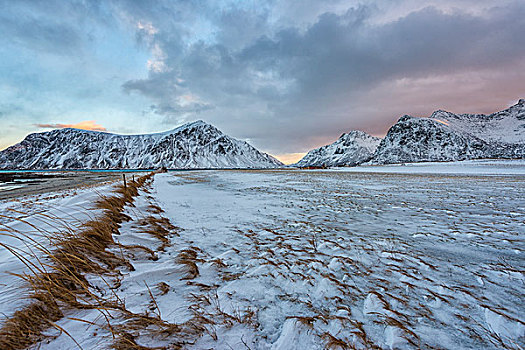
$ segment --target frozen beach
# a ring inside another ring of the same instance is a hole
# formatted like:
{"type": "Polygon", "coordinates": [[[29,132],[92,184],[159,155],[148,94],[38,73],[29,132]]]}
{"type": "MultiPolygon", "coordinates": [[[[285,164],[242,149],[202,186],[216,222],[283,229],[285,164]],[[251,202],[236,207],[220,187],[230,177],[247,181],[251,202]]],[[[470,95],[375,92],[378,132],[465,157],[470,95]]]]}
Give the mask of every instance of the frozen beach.
{"type": "MultiPolygon", "coordinates": [[[[115,240],[126,245],[139,244],[155,251],[156,259],[137,253],[123,253],[135,269],[120,269],[119,276],[107,276],[108,288],[97,275],[88,277],[101,295],[115,294],[131,312],[155,317],[179,328],[168,335],[155,328],[134,328],[130,331],[136,343],[146,347],[180,346],[184,348],[251,349],[440,348],[463,349],[519,348],[524,346],[525,221],[525,176],[512,166],[510,171],[432,172],[412,174],[387,171],[383,173],[341,170],[313,171],[286,170],[266,171],[198,171],[157,174],[125,211],[131,220],[123,223],[115,240]],[[172,225],[165,241],[160,241],[143,227],[144,218],[166,218],[172,225]]],[[[57,323],[86,349],[109,347],[113,340],[97,310],[69,310],[66,316],[57,323]]],[[[52,337],[38,344],[41,349],[69,349],[76,346],[69,336],[54,330],[49,332],[52,337]]],[[[8,315],[13,308],[5,305],[13,302],[13,293],[1,293],[0,298],[1,312],[8,315]]],[[[126,325],[127,318],[115,310],[113,324],[126,325]]],[[[77,195],[55,205],[67,212],[77,195]]],[[[78,200],[87,200],[86,194],[79,194],[78,200]]]]}

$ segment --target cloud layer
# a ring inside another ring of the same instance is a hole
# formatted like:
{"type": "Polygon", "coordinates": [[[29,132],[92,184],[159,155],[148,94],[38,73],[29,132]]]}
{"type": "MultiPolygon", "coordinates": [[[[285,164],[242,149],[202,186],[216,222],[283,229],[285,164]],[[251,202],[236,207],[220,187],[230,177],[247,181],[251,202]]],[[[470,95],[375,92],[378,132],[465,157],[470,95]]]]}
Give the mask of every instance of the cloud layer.
{"type": "MultiPolygon", "coordinates": [[[[84,118],[87,112],[112,130],[123,132],[160,131],[194,119],[205,119],[233,136],[248,140],[258,147],[275,154],[299,153],[331,141],[350,129],[360,129],[381,136],[401,114],[425,115],[440,107],[459,112],[491,112],[505,107],[525,94],[523,82],[525,75],[525,3],[521,1],[415,1],[410,0],[378,1],[309,0],[301,1],[169,1],[147,2],[116,0],[101,3],[28,2],[11,8],[0,26],[12,36],[11,49],[20,52],[36,52],[43,65],[53,65],[54,75],[47,79],[56,83],[59,96],[69,102],[54,112],[52,106],[46,106],[47,120],[37,121],[43,123],[63,117],[75,101],[87,101],[76,118],[84,118]],[[64,78],[70,71],[87,81],[81,88],[68,91],[64,78]]],[[[35,113],[29,95],[14,105],[0,106],[8,114],[19,108],[35,113]]],[[[28,86],[36,86],[43,80],[35,67],[27,79],[28,86]]]]}
{"type": "Polygon", "coordinates": [[[98,124],[93,120],[89,120],[91,121],[83,121],[78,123],[72,124],[60,124],[62,123],[54,124],[36,124],[37,127],[42,128],[60,129],[65,128],[72,128],[85,130],[96,131],[106,131],[108,130],[104,127],[98,124]]]}

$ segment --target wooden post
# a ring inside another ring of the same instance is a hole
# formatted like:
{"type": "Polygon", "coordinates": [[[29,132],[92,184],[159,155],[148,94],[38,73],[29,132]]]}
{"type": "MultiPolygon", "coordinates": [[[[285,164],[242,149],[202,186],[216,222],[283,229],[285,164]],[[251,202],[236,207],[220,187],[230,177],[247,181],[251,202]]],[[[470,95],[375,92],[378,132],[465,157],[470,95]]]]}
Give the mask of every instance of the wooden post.
{"type": "Polygon", "coordinates": [[[125,174],[123,174],[123,180],[124,186],[124,190],[127,190],[127,187],[125,174]]]}
{"type": "Polygon", "coordinates": [[[132,177],[132,181],[135,182],[134,175],[133,173],[132,177]]]}

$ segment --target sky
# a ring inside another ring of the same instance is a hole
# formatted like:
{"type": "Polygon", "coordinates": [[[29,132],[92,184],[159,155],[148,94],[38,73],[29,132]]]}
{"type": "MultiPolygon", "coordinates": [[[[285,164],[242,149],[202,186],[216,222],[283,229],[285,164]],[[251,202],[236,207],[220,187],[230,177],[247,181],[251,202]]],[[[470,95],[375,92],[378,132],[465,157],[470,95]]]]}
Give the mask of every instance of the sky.
{"type": "Polygon", "coordinates": [[[382,137],[401,115],[426,116],[438,108],[460,113],[490,113],[506,108],[525,96],[525,0],[362,0],[217,0],[213,1],[189,0],[140,1],[136,0],[31,0],[0,0],[0,150],[21,140],[29,133],[67,127],[131,134],[165,131],[195,120],[203,120],[214,125],[230,136],[244,140],[288,163],[297,160],[308,150],[333,142],[343,133],[355,129],[382,137]]]}

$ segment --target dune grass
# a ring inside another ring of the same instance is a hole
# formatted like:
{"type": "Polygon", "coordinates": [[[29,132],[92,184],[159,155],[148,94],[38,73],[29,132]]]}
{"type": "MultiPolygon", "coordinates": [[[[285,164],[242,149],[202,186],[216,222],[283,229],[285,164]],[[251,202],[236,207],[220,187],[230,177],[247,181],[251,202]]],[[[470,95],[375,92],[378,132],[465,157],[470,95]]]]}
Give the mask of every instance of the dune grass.
{"type": "MultiPolygon", "coordinates": [[[[108,247],[117,245],[113,238],[113,234],[117,234],[122,222],[131,219],[123,213],[125,205],[133,205],[134,197],[138,195],[138,190],[155,174],[151,173],[128,182],[127,186],[119,185],[111,196],[103,196],[96,202],[95,207],[103,210],[103,214],[85,223],[79,230],[68,226],[64,227],[58,232],[44,232],[51,243],[51,247],[46,247],[20,232],[10,232],[5,228],[1,234],[28,240],[28,251],[20,252],[6,244],[0,242],[1,246],[17,256],[28,267],[28,272],[18,276],[27,281],[32,291],[31,297],[32,301],[29,305],[15,312],[0,329],[0,349],[23,349],[44,339],[43,331],[52,327],[68,334],[55,323],[63,317],[62,309],[97,309],[106,318],[109,330],[113,331],[109,322],[110,310],[124,310],[124,305],[116,295],[103,298],[94,293],[84,275],[89,274],[99,275],[104,282],[103,274],[111,274],[118,266],[133,270],[133,266],[123,257],[108,250],[108,247]],[[32,249],[36,249],[42,252],[45,258],[39,260],[32,249]],[[33,256],[34,259],[29,260],[26,255],[33,256]]],[[[149,248],[139,248],[149,252],[149,248]]],[[[123,342],[126,336],[122,332],[123,342]]]]}

